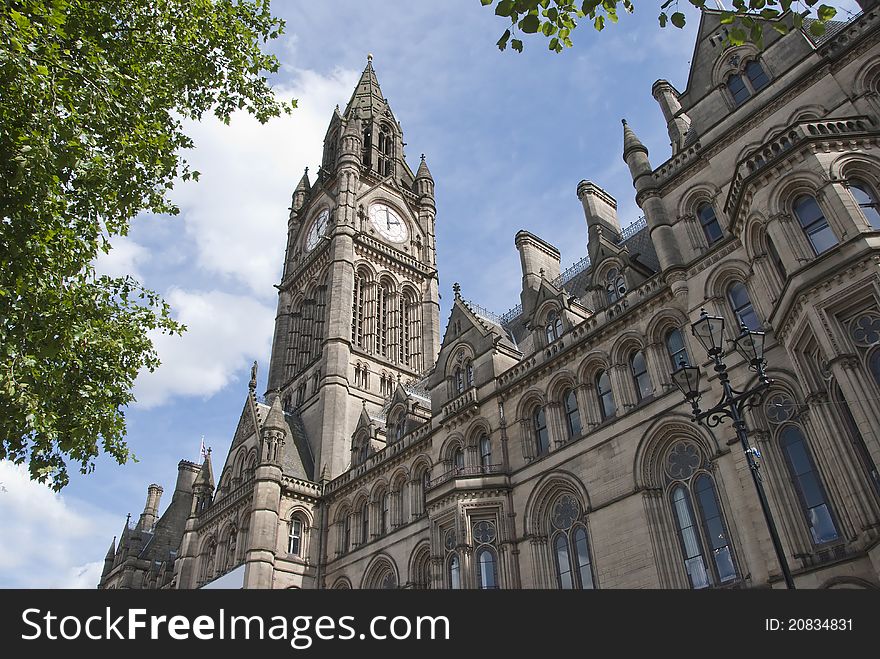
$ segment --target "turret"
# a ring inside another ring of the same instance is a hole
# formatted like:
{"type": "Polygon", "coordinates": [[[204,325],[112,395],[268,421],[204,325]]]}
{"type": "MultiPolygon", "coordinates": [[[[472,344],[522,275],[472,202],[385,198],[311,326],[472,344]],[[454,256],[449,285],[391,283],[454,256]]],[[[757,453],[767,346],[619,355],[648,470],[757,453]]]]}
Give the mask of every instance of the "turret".
{"type": "Polygon", "coordinates": [[[520,254],[522,271],[522,287],[521,298],[523,309],[530,309],[535,301],[543,279],[552,280],[560,276],[560,253],[557,248],[531,233],[521,229],[515,236],[515,244],[520,254]]]}
{"type": "Polygon", "coordinates": [[[655,82],[652,88],[652,94],[660,106],[667,124],[667,129],[674,156],[684,145],[685,136],[690,129],[690,119],[687,114],[682,111],[678,91],[667,81],[662,79],[655,82]]]}
{"type": "Polygon", "coordinates": [[[311,189],[311,186],[308,175],[308,167],[306,167],[303,175],[296,187],[292,197],[291,218],[303,207],[311,189]]]}
{"type": "Polygon", "coordinates": [[[414,192],[421,197],[429,198],[432,203],[434,199],[434,181],[426,163],[425,155],[422,153],[420,164],[414,182],[414,192]]]}
{"type": "MultiPolygon", "coordinates": [[[[636,202],[644,212],[661,269],[665,272],[671,269],[682,267],[682,259],[673,229],[667,215],[660,193],[655,184],[651,165],[648,156],[648,149],[639,139],[624,119],[622,120],[624,133],[623,146],[623,158],[630,170],[636,192],[636,202]]],[[[681,287],[676,283],[676,291],[676,295],[681,287]]]]}
{"type": "Polygon", "coordinates": [[[163,488],[157,484],[150,484],[148,488],[146,503],[137,525],[138,531],[150,531],[155,524],[158,517],[158,510],[163,488]]]}
{"type": "Polygon", "coordinates": [[[270,393],[272,401],[266,420],[261,424],[260,439],[260,459],[255,473],[254,490],[249,526],[250,530],[249,543],[245,556],[244,588],[272,588],[279,517],[282,473],[280,462],[287,434],[287,424],[285,420],[280,397],[276,390],[270,393]]]}
{"type": "Polygon", "coordinates": [[[109,574],[113,567],[116,553],[116,536],[114,536],[105,558],[101,576],[101,582],[103,583],[104,578],[109,574]]]}
{"type": "Polygon", "coordinates": [[[617,202],[611,195],[591,181],[584,180],[579,183],[577,190],[577,195],[583,206],[588,229],[588,243],[598,243],[598,236],[602,235],[614,242],[619,242],[621,229],[617,215],[617,202]]]}
{"type": "Polygon", "coordinates": [[[215,486],[210,455],[210,449],[208,449],[198,475],[193,483],[193,514],[199,514],[211,504],[215,486]]]}

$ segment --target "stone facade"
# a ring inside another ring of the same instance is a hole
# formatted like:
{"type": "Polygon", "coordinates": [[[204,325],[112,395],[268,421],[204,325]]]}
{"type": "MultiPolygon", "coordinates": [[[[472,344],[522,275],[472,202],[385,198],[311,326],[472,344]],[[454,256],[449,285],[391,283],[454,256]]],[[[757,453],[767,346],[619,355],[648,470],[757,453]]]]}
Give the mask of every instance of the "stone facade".
{"type": "MultiPolygon", "coordinates": [[[[652,90],[668,125],[672,156],[656,168],[632,128],[624,122],[623,151],[644,217],[621,229],[614,197],[590,180],[577,186],[587,223],[588,255],[562,273],[557,248],[525,230],[516,234],[523,280],[520,304],[500,317],[463,298],[457,284],[445,333],[441,338],[434,236],[434,183],[423,156],[415,174],[404,161],[402,133],[369,62],[348,106],[331,118],[322,166],[313,184],[306,173],[294,192],[266,398],[257,398],[254,379],[216,488],[209,454],[201,467],[183,462],[173,504],[158,521],[158,490],[151,486],[144,515],[109,551],[100,587],[395,588],[642,588],[785,587],[745,457],[729,423],[712,429],[696,424],[669,374],[682,359],[701,367],[704,407],[720,397],[720,383],[689,327],[704,309],[725,319],[729,331],[742,323],[765,331],[770,390],[746,415],[773,514],[798,588],[880,586],[880,211],[880,11],[869,1],[848,23],[832,23],[821,39],[796,29],[783,36],[768,28],[766,48],[724,47],[718,11],[704,10],[685,92],[659,80],[652,90]]],[[[734,350],[725,356],[734,388],[754,385],[754,375],[734,350]]]]}

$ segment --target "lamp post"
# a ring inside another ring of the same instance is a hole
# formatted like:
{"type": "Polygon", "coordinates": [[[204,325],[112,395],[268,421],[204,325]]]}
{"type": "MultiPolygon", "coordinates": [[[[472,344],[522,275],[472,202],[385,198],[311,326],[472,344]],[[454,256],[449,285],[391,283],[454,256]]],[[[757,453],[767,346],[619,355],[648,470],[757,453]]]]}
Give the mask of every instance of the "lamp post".
{"type": "Polygon", "coordinates": [[[691,405],[695,422],[702,423],[711,428],[720,425],[726,417],[731,420],[745,455],[782,573],[787,587],[794,590],[794,583],[763,486],[758,464],[759,452],[750,446],[748,439],[748,431],[744,418],[745,410],[758,405],[771,382],[764,370],[764,332],[749,330],[743,323],[739,336],[730,342],[759,378],[759,383],[750,388],[742,391],[735,390],[730,383],[727,367],[722,359],[724,336],[724,318],[716,316],[709,316],[703,308],[699,319],[692,324],[692,332],[712,360],[723,392],[718,403],[704,412],[699,406],[701,395],[699,391],[700,369],[696,366],[689,366],[683,357],[678,367],[672,374],[673,381],[691,405]]]}

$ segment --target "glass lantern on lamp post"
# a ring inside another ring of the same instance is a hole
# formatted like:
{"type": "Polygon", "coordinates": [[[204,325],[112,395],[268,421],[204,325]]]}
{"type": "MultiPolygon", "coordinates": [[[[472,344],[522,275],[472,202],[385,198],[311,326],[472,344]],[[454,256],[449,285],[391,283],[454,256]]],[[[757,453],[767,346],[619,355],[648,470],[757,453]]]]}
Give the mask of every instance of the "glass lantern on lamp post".
{"type": "Polygon", "coordinates": [[[744,418],[745,410],[759,405],[771,381],[765,374],[764,344],[765,334],[759,331],[750,330],[742,323],[739,335],[730,342],[758,377],[758,383],[742,391],[734,389],[730,383],[727,366],[722,359],[724,348],[724,318],[717,316],[710,316],[703,308],[699,319],[692,324],[692,333],[706,351],[713,364],[722,388],[721,398],[715,405],[704,411],[700,407],[700,368],[689,365],[683,358],[671,378],[692,408],[692,417],[695,422],[702,423],[711,428],[719,425],[726,419],[731,420],[746,457],[762,510],[787,588],[795,588],[782,545],[763,486],[758,460],[760,453],[749,445],[747,428],[744,418]]]}

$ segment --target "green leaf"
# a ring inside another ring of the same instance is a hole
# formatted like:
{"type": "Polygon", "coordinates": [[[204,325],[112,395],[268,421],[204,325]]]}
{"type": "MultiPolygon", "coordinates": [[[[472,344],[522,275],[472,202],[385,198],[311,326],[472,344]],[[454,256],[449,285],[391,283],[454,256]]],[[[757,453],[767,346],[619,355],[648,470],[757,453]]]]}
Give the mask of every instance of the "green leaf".
{"type": "Polygon", "coordinates": [[[676,12],[671,15],[670,20],[673,25],[678,28],[683,28],[686,22],[684,14],[680,12],[676,12]]]}
{"type": "Polygon", "coordinates": [[[820,36],[826,33],[826,27],[823,23],[816,21],[818,22],[812,22],[809,27],[809,32],[814,36],[820,36]]]}
{"type": "Polygon", "coordinates": [[[517,52],[521,53],[523,49],[523,45],[522,41],[517,39],[513,39],[511,42],[511,47],[512,49],[517,51],[517,52]]]}
{"type": "Polygon", "coordinates": [[[506,47],[508,40],[511,36],[511,32],[508,28],[504,33],[497,43],[498,48],[503,51],[506,47]]]}
{"type": "Polygon", "coordinates": [[[526,16],[519,22],[519,26],[522,31],[527,34],[531,34],[537,32],[540,26],[540,20],[537,15],[530,14],[526,16]]]}
{"type": "Polygon", "coordinates": [[[825,22],[832,20],[837,13],[837,10],[833,7],[823,4],[818,8],[817,12],[817,16],[820,21],[825,22]]]}
{"type": "Polygon", "coordinates": [[[495,12],[496,15],[505,17],[510,16],[514,9],[514,0],[501,0],[496,7],[495,12]]]}

